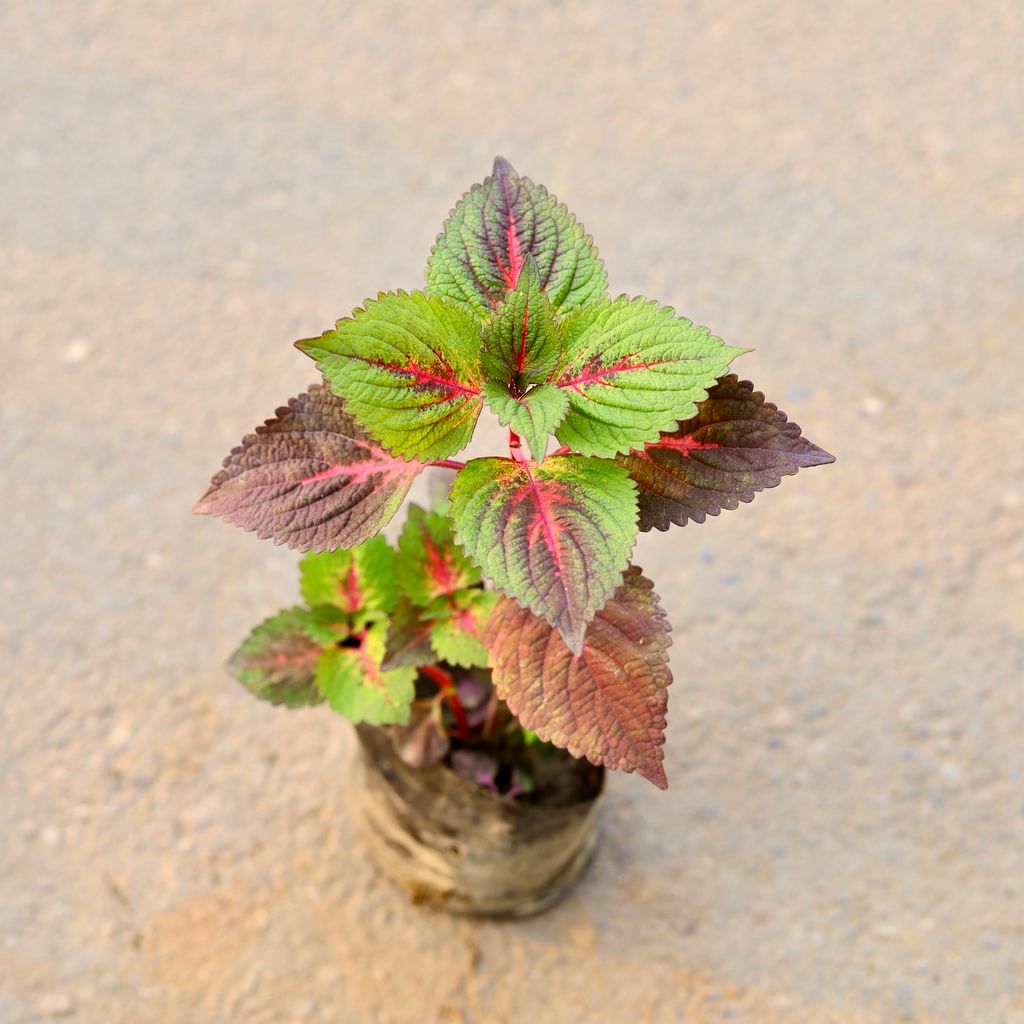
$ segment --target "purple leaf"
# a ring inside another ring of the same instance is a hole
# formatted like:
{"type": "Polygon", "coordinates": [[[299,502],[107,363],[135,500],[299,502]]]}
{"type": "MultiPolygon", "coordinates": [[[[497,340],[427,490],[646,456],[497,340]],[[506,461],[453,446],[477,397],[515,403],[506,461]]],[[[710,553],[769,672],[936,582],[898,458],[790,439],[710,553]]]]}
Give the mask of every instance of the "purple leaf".
{"type": "Polygon", "coordinates": [[[233,450],[194,510],[197,514],[213,514],[259,535],[301,550],[323,551],[355,546],[379,532],[394,515],[424,463],[406,461],[389,454],[360,430],[329,387],[316,385],[284,407],[233,450]]]}
{"type": "Polygon", "coordinates": [[[485,753],[464,749],[460,749],[453,752],[451,758],[452,768],[459,774],[496,794],[500,794],[495,781],[499,768],[499,764],[495,758],[485,753]]]}
{"type": "Polygon", "coordinates": [[[395,744],[398,754],[405,763],[415,768],[426,768],[440,763],[448,754],[450,747],[450,741],[439,718],[437,702],[431,701],[413,707],[411,720],[407,725],[396,727],[395,744]]]}
{"type": "Polygon", "coordinates": [[[618,463],[627,469],[639,488],[640,530],[666,530],[672,524],[684,525],[688,520],[700,523],[724,509],[736,509],[740,502],[750,502],[759,491],[779,485],[783,477],[804,468],[834,462],[834,457],[801,436],[799,425],[787,421],[787,416],[753,389],[753,385],[729,374],[710,390],[706,399],[698,403],[696,416],[678,424],[678,429],[639,451],[617,457],[618,463]]]}

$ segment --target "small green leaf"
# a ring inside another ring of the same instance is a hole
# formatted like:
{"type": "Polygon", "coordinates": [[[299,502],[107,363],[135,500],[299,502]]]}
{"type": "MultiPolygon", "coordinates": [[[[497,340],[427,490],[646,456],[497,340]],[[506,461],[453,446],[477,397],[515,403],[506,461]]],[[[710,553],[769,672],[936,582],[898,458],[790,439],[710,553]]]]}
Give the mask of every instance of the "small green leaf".
{"type": "Polygon", "coordinates": [[[453,209],[432,252],[425,274],[430,292],[459,302],[486,316],[500,303],[508,290],[515,287],[527,255],[536,258],[541,285],[555,309],[566,311],[605,294],[606,276],[592,241],[568,210],[542,187],[518,175],[506,160],[496,157],[491,176],[471,189],[453,209]]]}
{"type": "Polygon", "coordinates": [[[556,435],[563,444],[578,452],[608,457],[637,448],[657,439],[660,432],[673,430],[677,420],[689,418],[734,357],[745,350],[725,346],[721,340],[685,318],[675,316],[672,309],[644,299],[620,299],[595,302],[573,313],[562,323],[564,356],[549,379],[568,394],[569,410],[556,435]]]}
{"type": "Polygon", "coordinates": [[[316,554],[307,554],[300,562],[300,590],[309,605],[334,604],[350,615],[365,611],[392,612],[397,601],[398,591],[394,576],[394,551],[383,536],[379,535],[354,548],[316,554]]]}
{"type": "Polygon", "coordinates": [[[545,383],[532,388],[523,395],[516,398],[506,384],[490,381],[484,384],[483,394],[487,403],[497,416],[500,423],[525,439],[535,460],[542,461],[546,450],[548,436],[558,428],[567,413],[569,402],[568,395],[553,384],[545,383]]]}
{"type": "Polygon", "coordinates": [[[299,341],[295,345],[313,359],[360,426],[394,454],[410,459],[437,460],[453,455],[469,442],[481,407],[480,320],[470,311],[436,296],[402,292],[383,294],[318,338],[299,341]]]}
{"type": "Polygon", "coordinates": [[[414,698],[416,670],[412,668],[400,668],[389,671],[382,670],[381,663],[384,657],[386,626],[382,621],[370,625],[359,647],[337,646],[325,650],[316,665],[315,676],[316,685],[332,708],[354,722],[365,722],[375,725],[406,722],[409,718],[411,704],[414,698]]]}
{"type": "Polygon", "coordinates": [[[453,606],[439,613],[431,631],[432,646],[439,659],[465,668],[484,667],[488,664],[488,652],[483,639],[485,626],[498,596],[495,592],[476,589],[462,592],[452,599],[453,606]]]}
{"type": "Polygon", "coordinates": [[[452,489],[451,515],[457,542],[498,587],[559,629],[573,652],[580,652],[586,625],[620,583],[637,531],[637,501],[635,488],[626,471],[612,461],[573,455],[552,455],[540,464],[497,458],[472,459],[458,475],[452,489]]]}
{"type": "Polygon", "coordinates": [[[482,337],[483,347],[481,361],[485,377],[490,380],[508,383],[517,390],[524,390],[527,385],[547,375],[555,366],[561,353],[561,343],[551,303],[542,289],[536,263],[532,256],[527,256],[516,286],[498,307],[491,321],[484,327],[482,337]]]}
{"type": "Polygon", "coordinates": [[[308,613],[302,608],[292,608],[266,620],[254,629],[229,660],[228,668],[232,675],[256,696],[275,704],[293,708],[321,703],[323,699],[314,682],[314,672],[324,645],[311,637],[308,627],[308,613]]]}
{"type": "Polygon", "coordinates": [[[395,576],[401,592],[417,605],[426,606],[436,599],[478,584],[481,579],[479,570],[456,544],[448,516],[435,511],[427,511],[416,505],[409,505],[407,520],[399,537],[398,554],[395,565],[395,576]]]}
{"type": "Polygon", "coordinates": [[[353,624],[351,617],[334,604],[322,604],[303,611],[298,624],[314,640],[321,644],[333,644],[351,637],[353,624]]]}

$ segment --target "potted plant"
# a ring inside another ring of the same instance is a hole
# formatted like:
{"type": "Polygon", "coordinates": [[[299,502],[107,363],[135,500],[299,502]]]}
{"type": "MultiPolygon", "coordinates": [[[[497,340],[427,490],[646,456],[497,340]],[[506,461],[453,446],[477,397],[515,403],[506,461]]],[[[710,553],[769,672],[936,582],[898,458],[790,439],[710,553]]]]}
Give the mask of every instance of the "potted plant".
{"type": "Polygon", "coordinates": [[[552,903],[582,871],[594,846],[594,808],[606,768],[637,772],[662,788],[671,629],[650,582],[630,558],[637,531],[705,521],[802,468],[834,461],[748,383],[727,371],[740,350],[649,299],[607,296],[605,271],[591,240],[565,206],[498,157],[490,177],[470,190],[452,211],[428,260],[425,290],[382,293],[321,336],[295,343],[317,363],[324,380],[290,401],[231,452],[196,509],[308,553],[299,568],[305,603],[260,624],[230,660],[235,675],[256,695],[290,708],[326,703],[355,723],[359,740],[357,812],[376,862],[418,898],[470,913],[524,914],[552,903]],[[395,549],[381,535],[419,475],[432,468],[454,474],[448,498],[431,511],[411,505],[395,549]],[[453,459],[468,443],[485,404],[508,430],[508,451],[464,463],[453,459]]]}

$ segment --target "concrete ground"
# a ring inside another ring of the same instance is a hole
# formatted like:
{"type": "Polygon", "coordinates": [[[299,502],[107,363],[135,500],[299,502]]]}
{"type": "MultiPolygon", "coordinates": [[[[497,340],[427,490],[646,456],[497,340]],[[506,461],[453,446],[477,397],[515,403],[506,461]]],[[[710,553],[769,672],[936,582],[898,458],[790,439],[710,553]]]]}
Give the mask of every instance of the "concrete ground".
{"type": "Polygon", "coordinates": [[[1021,442],[1024,11],[1018,0],[779,2],[261,3],[6,0],[0,7],[0,413],[3,682],[0,722],[0,1022],[71,1020],[92,1024],[670,1022],[1018,1024],[1024,1020],[1024,455],[1021,442]],[[653,295],[753,353],[736,365],[837,458],[707,525],[644,537],[638,548],[676,627],[665,794],[632,775],[614,778],[605,806],[603,850],[582,887],[558,910],[525,924],[475,924],[417,911],[374,875],[348,821],[349,726],[326,711],[289,713],[258,704],[226,677],[222,664],[250,624],[295,598],[295,555],[214,521],[192,519],[189,509],[232,444],[315,376],[290,341],[319,332],[379,288],[415,287],[443,215],[499,152],[564,198],[598,240],[614,291],[653,295]]]}

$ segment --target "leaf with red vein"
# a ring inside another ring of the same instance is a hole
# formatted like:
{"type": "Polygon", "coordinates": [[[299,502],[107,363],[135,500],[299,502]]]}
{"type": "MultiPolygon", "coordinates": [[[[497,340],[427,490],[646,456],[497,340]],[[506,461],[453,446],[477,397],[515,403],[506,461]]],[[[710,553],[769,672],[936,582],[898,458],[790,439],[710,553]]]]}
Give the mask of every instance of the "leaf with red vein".
{"type": "Polygon", "coordinates": [[[229,660],[228,668],[232,675],[256,696],[275,704],[293,708],[321,703],[323,698],[314,682],[314,673],[324,645],[311,636],[308,626],[309,612],[296,606],[266,620],[254,629],[229,660]]]}
{"type": "Polygon", "coordinates": [[[404,461],[385,452],[358,427],[329,388],[318,385],[294,399],[232,451],[194,512],[220,516],[229,522],[295,549],[321,551],[357,545],[380,531],[397,511],[416,476],[425,468],[422,463],[404,461]]]}
{"type": "Polygon", "coordinates": [[[546,451],[548,436],[556,430],[564,418],[568,409],[567,394],[552,384],[541,384],[520,395],[513,394],[505,383],[489,381],[484,384],[483,394],[488,405],[496,414],[500,423],[525,439],[534,458],[538,461],[542,460],[546,451]]]}
{"type": "Polygon", "coordinates": [[[498,596],[495,592],[475,589],[464,591],[452,598],[449,607],[433,609],[436,616],[431,632],[432,647],[438,658],[453,665],[464,667],[485,667],[488,663],[488,653],[484,641],[484,629],[498,596]]]}
{"type": "Polygon", "coordinates": [[[609,457],[656,440],[660,432],[673,429],[677,420],[693,415],[695,407],[742,349],[729,347],[703,327],[695,327],[688,319],[675,316],[673,310],[642,298],[630,299],[622,296],[615,300],[592,303],[569,316],[562,324],[564,356],[549,379],[568,394],[569,410],[556,434],[560,441],[575,451],[609,457]]]}
{"type": "Polygon", "coordinates": [[[400,597],[395,609],[390,617],[386,639],[386,651],[382,666],[386,670],[402,667],[424,665],[434,660],[434,653],[431,641],[431,634],[435,621],[426,615],[424,610],[417,607],[406,597],[400,597]]]}
{"type": "Polygon", "coordinates": [[[430,293],[457,301],[487,316],[516,284],[525,259],[530,254],[536,259],[541,285],[555,309],[566,311],[605,294],[607,276],[592,241],[570,212],[542,187],[517,174],[506,159],[497,157],[490,177],[470,190],[453,209],[432,251],[425,275],[430,293]]]}
{"type": "Polygon", "coordinates": [[[541,464],[497,458],[472,459],[457,477],[451,492],[451,514],[457,541],[494,584],[560,629],[570,647],[579,654],[586,625],[620,583],[636,535],[637,509],[635,490],[627,472],[612,461],[571,455],[550,456],[541,464]]]}
{"type": "Polygon", "coordinates": [[[530,255],[525,261],[516,286],[498,307],[492,319],[483,329],[481,362],[485,377],[491,380],[505,382],[514,389],[522,390],[551,371],[561,355],[561,342],[550,301],[542,288],[536,262],[530,255]]]}
{"type": "Polygon", "coordinates": [[[671,641],[669,625],[649,581],[633,565],[625,572],[621,585],[588,626],[581,655],[575,656],[561,637],[545,621],[504,596],[491,616],[484,638],[491,653],[492,678],[497,692],[525,727],[534,730],[539,737],[602,766],[638,772],[661,788],[667,788],[662,755],[670,673],[667,651],[671,641]]]}
{"type": "Polygon", "coordinates": [[[672,524],[684,525],[687,521],[703,523],[707,515],[717,515],[723,509],[736,509],[740,502],[751,502],[758,491],[777,486],[784,476],[795,474],[799,469],[834,462],[834,457],[801,436],[800,428],[747,382],[729,374],[710,390],[708,398],[698,404],[696,416],[679,423],[677,429],[639,452],[619,457],[618,462],[629,471],[639,488],[640,528],[666,530],[672,524]]]}
{"type": "Polygon", "coordinates": [[[394,551],[383,536],[377,535],[355,548],[321,553],[309,553],[300,562],[300,591],[309,605],[333,604],[351,616],[368,612],[388,613],[393,610],[398,597],[398,592],[394,577],[394,551]]]}
{"type": "Polygon", "coordinates": [[[369,626],[359,646],[335,646],[325,651],[316,665],[315,679],[320,692],[326,697],[332,708],[354,722],[365,722],[376,725],[407,722],[414,697],[416,670],[410,667],[384,671],[381,664],[385,653],[386,622],[376,622],[369,626]]]}
{"type": "Polygon", "coordinates": [[[419,605],[424,606],[439,598],[479,584],[481,578],[479,570],[455,543],[450,520],[446,515],[436,511],[428,511],[416,505],[409,505],[407,519],[399,539],[395,571],[397,583],[403,594],[419,605]]]}
{"type": "Polygon", "coordinates": [[[422,292],[383,293],[318,338],[299,341],[295,345],[313,359],[359,425],[395,455],[427,461],[445,459],[462,449],[470,440],[481,408],[480,322],[477,316],[456,304],[422,292]]]}

